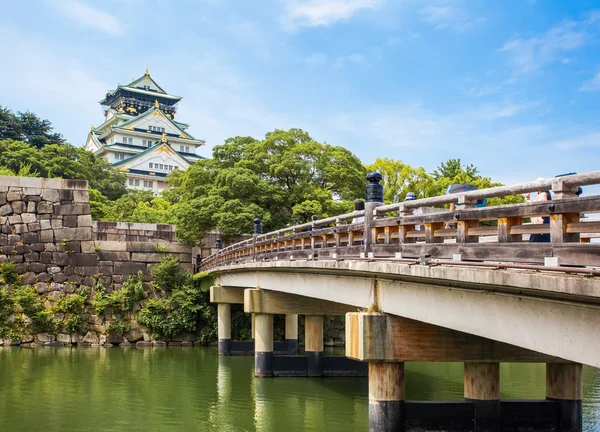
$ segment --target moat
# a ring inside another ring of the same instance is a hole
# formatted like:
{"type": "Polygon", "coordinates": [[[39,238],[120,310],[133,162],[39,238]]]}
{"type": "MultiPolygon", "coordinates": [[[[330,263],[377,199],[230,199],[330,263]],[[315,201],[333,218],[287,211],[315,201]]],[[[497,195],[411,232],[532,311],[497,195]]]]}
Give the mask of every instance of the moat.
{"type": "MultiPolygon", "coordinates": [[[[124,349],[120,348],[14,348],[0,350],[0,423],[5,431],[111,431],[287,431],[365,431],[368,424],[367,378],[333,378],[319,379],[295,378],[254,379],[254,357],[218,357],[215,348],[124,349]]],[[[463,366],[459,363],[411,363],[407,365],[406,398],[414,400],[460,400],[463,396],[463,366]]],[[[501,364],[501,396],[507,399],[544,399],[545,365],[518,364],[501,364]]],[[[583,404],[584,432],[600,431],[600,370],[584,366],[583,379],[583,404]]]]}

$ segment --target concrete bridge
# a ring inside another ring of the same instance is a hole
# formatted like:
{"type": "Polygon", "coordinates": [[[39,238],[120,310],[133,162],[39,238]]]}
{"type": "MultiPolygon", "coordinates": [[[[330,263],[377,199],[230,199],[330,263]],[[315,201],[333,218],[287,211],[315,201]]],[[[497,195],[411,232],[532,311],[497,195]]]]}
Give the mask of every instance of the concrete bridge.
{"type": "Polygon", "coordinates": [[[211,289],[211,301],[218,303],[220,353],[226,355],[235,350],[230,331],[230,304],[243,303],[245,312],[252,314],[256,376],[290,375],[321,376],[340,374],[360,375],[368,370],[369,388],[369,427],[371,431],[437,430],[452,431],[581,431],[581,364],[600,367],[600,243],[589,241],[600,234],[600,221],[589,216],[600,211],[600,196],[577,196],[578,186],[600,184],[600,171],[388,205],[382,205],[383,188],[377,175],[370,175],[365,210],[262,234],[257,220],[254,238],[223,248],[202,263],[202,269],[218,273],[216,286],[211,289]],[[404,362],[427,362],[464,362],[464,401],[448,403],[404,401],[404,362]],[[537,401],[508,401],[500,399],[499,362],[536,362],[546,364],[546,400],[537,401]],[[342,315],[346,317],[346,359],[323,357],[323,315],[342,315]],[[477,208],[476,200],[547,190],[554,192],[550,201],[477,208]],[[286,314],[286,341],[277,348],[273,340],[273,314],[286,314]],[[305,315],[305,356],[297,355],[298,314],[305,315]],[[549,234],[549,242],[527,242],[529,234],[549,234]],[[538,216],[547,217],[545,224],[530,224],[527,219],[538,216]],[[456,202],[455,211],[439,207],[456,202]],[[288,355],[273,355],[274,350],[288,355]]]}

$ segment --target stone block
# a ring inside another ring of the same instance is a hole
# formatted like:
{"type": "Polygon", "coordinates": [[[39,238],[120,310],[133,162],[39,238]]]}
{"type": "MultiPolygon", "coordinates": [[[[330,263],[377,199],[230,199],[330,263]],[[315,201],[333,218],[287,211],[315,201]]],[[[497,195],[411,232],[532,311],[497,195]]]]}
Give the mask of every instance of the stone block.
{"type": "Polygon", "coordinates": [[[59,193],[60,201],[71,201],[72,203],[74,195],[73,190],[66,190],[62,189],[64,190],[59,190],[59,193]]]}
{"type": "Polygon", "coordinates": [[[87,276],[83,281],[83,285],[88,286],[95,286],[96,284],[96,280],[92,277],[91,276],[87,276]]]}
{"type": "Polygon", "coordinates": [[[88,215],[79,215],[77,218],[77,226],[82,227],[91,227],[92,225],[92,219],[91,214],[86,214],[88,215]]]}
{"type": "Polygon", "coordinates": [[[88,266],[86,267],[85,268],[85,275],[87,276],[91,276],[98,275],[99,273],[99,267],[97,266],[88,266]]]}
{"type": "Polygon", "coordinates": [[[61,272],[61,271],[60,267],[56,266],[50,266],[47,268],[47,272],[51,275],[57,274],[61,272]]]}
{"type": "Polygon", "coordinates": [[[42,273],[46,271],[46,265],[36,260],[31,262],[29,268],[32,272],[37,273],[42,273]]]}
{"type": "Polygon", "coordinates": [[[71,338],[69,334],[65,334],[59,333],[57,336],[57,341],[64,344],[70,344],[71,342],[71,338]]]}
{"type": "Polygon", "coordinates": [[[68,254],[67,261],[67,265],[78,266],[98,266],[98,255],[94,254],[72,253],[74,254],[68,254]]]}
{"type": "Polygon", "coordinates": [[[48,282],[51,280],[51,276],[47,273],[43,272],[45,273],[39,273],[37,277],[39,282],[48,282]]]}
{"type": "Polygon", "coordinates": [[[95,333],[91,332],[87,332],[85,336],[83,337],[82,341],[86,343],[94,344],[98,344],[99,343],[99,339],[97,335],[95,333]]]}
{"type": "Polygon", "coordinates": [[[39,234],[39,241],[43,243],[53,243],[54,241],[54,232],[52,229],[46,230],[42,229],[39,234]]]}
{"type": "Polygon", "coordinates": [[[100,260],[117,261],[127,261],[131,260],[130,254],[127,252],[109,252],[101,251],[97,254],[100,260]]]}
{"type": "Polygon", "coordinates": [[[60,201],[60,195],[59,190],[55,189],[43,189],[41,194],[42,200],[50,202],[56,202],[60,201]]]}
{"type": "Polygon", "coordinates": [[[35,284],[36,290],[38,294],[44,294],[48,292],[49,291],[49,287],[47,283],[43,282],[39,282],[35,284]]]}
{"type": "Polygon", "coordinates": [[[74,228],[78,227],[77,226],[77,222],[78,216],[76,215],[65,215],[63,218],[63,227],[74,228]]]}
{"type": "Polygon", "coordinates": [[[25,285],[32,285],[36,283],[37,282],[37,278],[35,273],[33,272],[28,272],[23,275],[23,279],[22,280],[25,285]]]}
{"type": "Polygon", "coordinates": [[[36,222],[32,223],[28,223],[27,226],[29,232],[36,232],[40,231],[41,227],[40,223],[36,222]]]}
{"type": "Polygon", "coordinates": [[[40,220],[40,228],[43,230],[51,229],[51,221],[49,220],[40,220]]]}
{"type": "Polygon", "coordinates": [[[52,264],[53,264],[57,266],[63,266],[67,265],[67,260],[68,256],[66,253],[58,252],[53,252],[52,257],[52,264]]]}
{"type": "Polygon", "coordinates": [[[8,257],[10,262],[17,263],[21,263],[24,261],[24,257],[21,255],[12,255],[8,257]]]}
{"type": "Polygon", "coordinates": [[[138,253],[134,252],[133,254],[132,252],[131,260],[135,262],[143,262],[147,263],[150,262],[157,263],[161,261],[164,256],[164,254],[160,253],[138,253]]]}
{"type": "Polygon", "coordinates": [[[41,196],[42,190],[41,188],[35,187],[22,187],[22,191],[23,195],[28,196],[41,196]]]}
{"type": "Polygon", "coordinates": [[[26,203],[22,201],[16,201],[12,203],[13,212],[16,214],[21,214],[26,212],[27,206],[26,208],[26,203]]]}
{"type": "Polygon", "coordinates": [[[8,222],[10,225],[14,225],[22,223],[22,219],[21,215],[12,215],[7,217],[8,222]]]}
{"type": "Polygon", "coordinates": [[[87,241],[92,240],[92,231],[91,227],[83,227],[79,228],[64,228],[55,230],[55,236],[57,240],[63,240],[70,241],[74,240],[87,241]]]}
{"type": "Polygon", "coordinates": [[[63,221],[62,216],[57,216],[59,217],[53,217],[51,220],[51,225],[53,229],[58,229],[63,227],[63,221]]]}
{"type": "Polygon", "coordinates": [[[81,241],[80,244],[81,252],[84,253],[96,253],[96,249],[95,242],[93,241],[81,241]]]}
{"type": "Polygon", "coordinates": [[[44,246],[44,251],[51,252],[59,251],[55,243],[42,243],[44,246]]]}
{"type": "Polygon", "coordinates": [[[28,244],[32,244],[39,243],[40,239],[40,237],[39,233],[35,232],[27,232],[23,233],[22,238],[23,243],[28,244]]]}
{"type": "Polygon", "coordinates": [[[39,253],[35,252],[31,252],[24,254],[25,261],[32,263],[32,264],[37,262],[38,260],[39,262],[39,253]]]}
{"type": "MultiPolygon", "coordinates": [[[[48,297],[54,300],[58,300],[62,295],[62,293],[64,289],[64,285],[60,283],[52,282],[51,281],[50,286],[51,295],[48,297]]],[[[61,319],[60,315],[55,316],[57,319],[61,319]]]]}
{"type": "Polygon", "coordinates": [[[90,208],[89,204],[83,203],[78,203],[76,204],[69,204],[59,205],[55,206],[54,210],[56,215],[83,215],[90,214],[90,208]]]}
{"type": "Polygon", "coordinates": [[[27,203],[27,207],[26,212],[35,215],[36,211],[36,206],[37,208],[36,202],[32,201],[28,201],[27,203]]]}
{"type": "MultiPolygon", "coordinates": [[[[67,282],[68,283],[64,283],[63,291],[69,294],[74,293],[76,288],[76,284],[67,282]]],[[[54,278],[58,279],[62,279],[62,277],[56,277],[60,275],[64,276],[64,278],[65,279],[61,281],[57,280],[54,280],[59,283],[66,282],[66,275],[65,277],[63,272],[58,275],[55,275],[54,278]]]]}
{"type": "Polygon", "coordinates": [[[32,223],[36,222],[36,215],[33,213],[24,213],[21,215],[21,219],[23,223],[32,223]]]}
{"type": "Polygon", "coordinates": [[[115,252],[120,251],[127,251],[127,245],[125,242],[113,241],[96,241],[95,244],[99,249],[101,251],[111,251],[115,252]]]}
{"type": "Polygon", "coordinates": [[[39,333],[36,335],[36,339],[40,342],[50,342],[54,341],[54,335],[47,333],[39,333]]]}
{"type": "Polygon", "coordinates": [[[73,201],[76,203],[89,203],[89,194],[88,190],[75,190],[74,192],[73,201]]]}
{"type": "Polygon", "coordinates": [[[7,201],[10,202],[18,201],[22,200],[22,193],[19,191],[8,191],[6,197],[7,201]]]}
{"type": "Polygon", "coordinates": [[[51,264],[52,262],[52,256],[53,252],[44,251],[46,252],[40,252],[40,262],[44,264],[51,264]]]}
{"type": "Polygon", "coordinates": [[[105,276],[112,276],[113,272],[113,266],[111,265],[109,266],[105,265],[101,265],[99,268],[100,275],[101,274],[105,276]]]}
{"type": "Polygon", "coordinates": [[[3,205],[7,203],[6,194],[5,192],[0,192],[0,205],[3,205]]]}
{"type": "Polygon", "coordinates": [[[26,224],[17,224],[13,226],[13,230],[16,234],[20,234],[28,232],[28,229],[26,224]]]}
{"type": "Polygon", "coordinates": [[[79,285],[82,283],[83,279],[83,277],[81,276],[75,275],[71,275],[67,277],[67,282],[69,282],[71,284],[79,285]]]}
{"type": "Polygon", "coordinates": [[[119,261],[114,263],[114,273],[122,275],[129,275],[136,274],[140,271],[144,272],[146,270],[146,266],[144,263],[136,262],[121,262],[119,261]]]}
{"type": "Polygon", "coordinates": [[[21,236],[16,234],[11,234],[9,235],[8,236],[8,241],[9,245],[16,245],[16,244],[21,242],[21,236]]]}
{"type": "Polygon", "coordinates": [[[52,203],[47,201],[42,201],[38,203],[37,210],[37,214],[51,214],[54,212],[52,203]]]}

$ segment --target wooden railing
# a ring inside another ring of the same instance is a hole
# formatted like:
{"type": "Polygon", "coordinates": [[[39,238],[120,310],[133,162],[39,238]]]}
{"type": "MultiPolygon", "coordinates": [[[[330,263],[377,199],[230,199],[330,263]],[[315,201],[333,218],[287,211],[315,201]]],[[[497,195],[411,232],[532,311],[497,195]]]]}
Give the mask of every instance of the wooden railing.
{"type": "Polygon", "coordinates": [[[600,196],[576,196],[577,187],[600,184],[600,171],[537,181],[422,199],[374,207],[372,216],[360,211],[319,220],[274,231],[231,245],[206,258],[200,267],[205,271],[229,264],[259,261],[289,259],[370,259],[385,258],[434,261],[439,260],[515,263],[530,265],[554,263],[554,266],[600,267],[600,243],[589,242],[591,238],[600,238],[600,219],[589,218],[594,213],[600,213],[600,196]],[[475,203],[483,198],[503,197],[545,190],[553,191],[551,201],[532,202],[476,208],[475,203]],[[529,236],[535,234],[550,234],[550,242],[529,242],[529,236]],[[550,223],[536,224],[523,222],[530,217],[549,216],[550,223]],[[451,203],[457,203],[455,211],[440,207],[451,203]],[[414,214],[417,208],[423,209],[423,214],[414,214]],[[357,217],[365,221],[351,223],[357,217]]]}

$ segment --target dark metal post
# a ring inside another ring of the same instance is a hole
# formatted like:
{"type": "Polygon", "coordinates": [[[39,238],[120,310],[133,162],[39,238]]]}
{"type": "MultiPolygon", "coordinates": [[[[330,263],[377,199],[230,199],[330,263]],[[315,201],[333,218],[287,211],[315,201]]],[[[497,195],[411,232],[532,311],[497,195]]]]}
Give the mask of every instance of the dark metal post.
{"type": "Polygon", "coordinates": [[[256,261],[256,240],[258,235],[263,233],[262,220],[258,217],[254,219],[253,232],[253,261],[256,261]]]}
{"type": "Polygon", "coordinates": [[[198,254],[196,254],[195,261],[195,273],[198,273],[200,270],[201,265],[202,261],[202,257],[200,253],[198,254]]]}
{"type": "Polygon", "coordinates": [[[365,256],[368,256],[371,245],[376,243],[376,239],[372,231],[372,222],[374,218],[373,211],[375,208],[383,204],[384,200],[384,186],[380,184],[383,177],[379,172],[372,172],[367,175],[367,179],[369,182],[366,186],[365,220],[364,237],[364,250],[365,256]]]}

